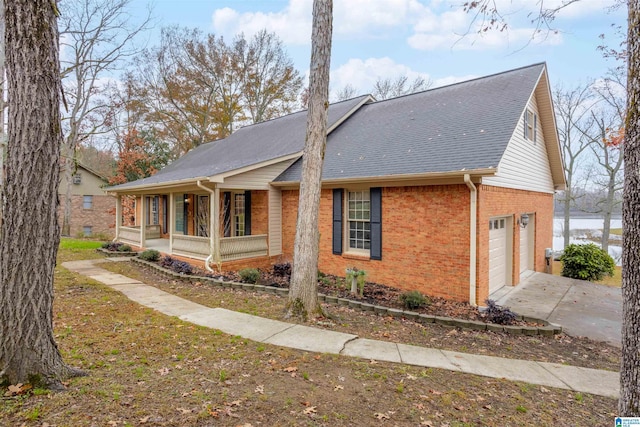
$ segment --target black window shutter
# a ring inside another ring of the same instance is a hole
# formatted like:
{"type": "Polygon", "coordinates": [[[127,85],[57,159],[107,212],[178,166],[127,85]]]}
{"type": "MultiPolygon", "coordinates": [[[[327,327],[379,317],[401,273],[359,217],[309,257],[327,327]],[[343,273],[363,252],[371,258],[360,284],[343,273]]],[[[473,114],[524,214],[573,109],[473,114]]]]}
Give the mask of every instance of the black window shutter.
{"type": "Polygon", "coordinates": [[[382,187],[370,188],[370,236],[371,240],[370,251],[370,258],[374,260],[382,260],[382,230],[381,226],[382,220],[381,216],[382,212],[381,206],[382,202],[382,187]]]}
{"type": "Polygon", "coordinates": [[[245,191],[244,195],[245,197],[245,235],[247,236],[251,235],[251,191],[245,191]]]}
{"type": "Polygon", "coordinates": [[[168,199],[167,195],[163,195],[162,198],[162,209],[163,213],[162,218],[162,231],[165,235],[167,233],[168,225],[168,199]]]}
{"type": "Polygon", "coordinates": [[[343,208],[343,189],[333,189],[333,254],[339,255],[342,254],[343,240],[342,212],[343,208]]]}
{"type": "Polygon", "coordinates": [[[223,217],[224,237],[230,237],[231,235],[231,192],[223,192],[223,217]]]}

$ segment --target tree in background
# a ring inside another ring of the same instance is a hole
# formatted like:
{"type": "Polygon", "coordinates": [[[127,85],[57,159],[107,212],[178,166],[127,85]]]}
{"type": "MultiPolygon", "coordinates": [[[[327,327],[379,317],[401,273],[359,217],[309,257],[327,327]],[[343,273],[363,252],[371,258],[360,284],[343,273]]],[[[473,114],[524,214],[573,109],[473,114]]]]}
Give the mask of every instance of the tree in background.
{"type": "Polygon", "coordinates": [[[52,388],[63,388],[62,381],[81,372],[66,365],[62,359],[53,335],[53,280],[60,234],[57,219],[60,147],[63,142],[60,123],[60,97],[61,91],[56,2],[48,0],[11,0],[5,4],[8,99],[8,149],[6,163],[6,183],[3,204],[4,218],[0,235],[0,380],[13,384],[37,381],[52,388]]]}
{"type": "Polygon", "coordinates": [[[76,170],[76,152],[78,147],[94,134],[107,132],[111,120],[108,90],[103,81],[113,71],[138,52],[133,43],[136,36],[148,29],[149,15],[138,24],[131,24],[131,17],[128,11],[132,0],[64,0],[60,2],[61,12],[60,22],[61,44],[64,54],[61,59],[61,75],[63,80],[65,96],[63,100],[66,114],[63,120],[65,138],[61,147],[62,153],[62,167],[67,183],[63,208],[62,235],[68,236],[70,232],[71,209],[72,175],[76,170]]]}
{"type": "Polygon", "coordinates": [[[585,156],[588,152],[589,146],[594,143],[591,130],[593,126],[593,121],[589,113],[596,101],[590,88],[591,84],[577,86],[572,89],[566,89],[559,88],[554,91],[556,120],[561,147],[564,160],[564,169],[566,181],[566,188],[558,197],[563,207],[564,221],[563,231],[564,243],[563,248],[570,244],[570,224],[571,208],[576,206],[576,201],[580,194],[579,188],[585,186],[580,181],[579,173],[586,161],[585,156]]]}
{"type": "Polygon", "coordinates": [[[131,95],[148,108],[145,118],[146,126],[155,127],[158,137],[171,141],[176,155],[180,155],[201,144],[229,136],[238,126],[270,119],[294,111],[303,80],[284,50],[282,43],[274,34],[263,30],[248,40],[241,34],[228,43],[224,38],[185,28],[169,27],[162,30],[160,45],[146,50],[136,63],[138,69],[128,78],[132,85],[131,95]]]}
{"type": "MultiPolygon", "coordinates": [[[[422,91],[429,89],[432,85],[431,81],[422,77],[417,77],[411,80],[405,75],[401,75],[394,78],[388,78],[378,77],[372,88],[371,93],[376,100],[383,100],[422,91]]],[[[358,95],[356,88],[349,83],[336,93],[336,99],[339,101],[349,99],[358,95]]]]}
{"type": "Polygon", "coordinates": [[[285,316],[300,318],[304,320],[322,313],[317,294],[317,277],[319,250],[319,228],[318,223],[321,188],[321,180],[327,134],[327,120],[332,28],[332,0],[313,0],[312,47],[310,69],[309,102],[305,147],[303,153],[302,173],[300,185],[298,210],[294,248],[294,261],[285,316]]]}

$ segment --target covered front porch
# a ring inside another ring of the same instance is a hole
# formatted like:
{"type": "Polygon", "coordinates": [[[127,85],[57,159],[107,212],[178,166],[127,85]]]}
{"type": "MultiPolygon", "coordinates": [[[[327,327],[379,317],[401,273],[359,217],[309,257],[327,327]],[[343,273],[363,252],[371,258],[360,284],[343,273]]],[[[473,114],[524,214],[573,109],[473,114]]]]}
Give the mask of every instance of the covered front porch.
{"type": "Polygon", "coordinates": [[[205,267],[222,269],[224,263],[273,256],[281,253],[280,232],[278,226],[280,222],[280,191],[274,188],[262,189],[225,188],[198,181],[194,185],[168,189],[155,188],[143,191],[116,194],[116,240],[145,249],[155,249],[164,254],[186,257],[205,262],[205,267]]]}

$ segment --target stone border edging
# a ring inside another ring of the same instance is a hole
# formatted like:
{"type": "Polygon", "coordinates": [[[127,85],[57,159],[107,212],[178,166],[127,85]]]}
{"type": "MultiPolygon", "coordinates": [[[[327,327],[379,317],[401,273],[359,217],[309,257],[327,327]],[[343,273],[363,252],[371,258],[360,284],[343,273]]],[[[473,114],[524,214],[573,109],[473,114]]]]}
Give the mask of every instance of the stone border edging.
{"type": "MultiPolygon", "coordinates": [[[[318,294],[319,300],[331,304],[345,306],[363,311],[370,311],[380,315],[386,315],[398,318],[403,318],[424,324],[433,323],[449,327],[456,327],[480,331],[504,332],[514,335],[533,335],[552,336],[562,332],[562,327],[543,320],[520,315],[521,320],[545,325],[539,327],[531,326],[501,325],[478,321],[431,315],[381,306],[329,295],[318,294]]],[[[133,256],[130,260],[145,265],[155,269],[166,276],[181,280],[198,281],[229,288],[251,290],[284,296],[288,296],[288,288],[280,288],[269,286],[236,282],[222,281],[207,277],[178,273],[160,266],[153,262],[146,261],[133,256]]]]}
{"type": "Polygon", "coordinates": [[[96,252],[97,251],[103,254],[108,257],[116,257],[120,256],[127,257],[137,257],[138,253],[139,252],[133,251],[125,251],[121,252],[117,251],[110,251],[106,249],[102,248],[96,248],[96,252]]]}

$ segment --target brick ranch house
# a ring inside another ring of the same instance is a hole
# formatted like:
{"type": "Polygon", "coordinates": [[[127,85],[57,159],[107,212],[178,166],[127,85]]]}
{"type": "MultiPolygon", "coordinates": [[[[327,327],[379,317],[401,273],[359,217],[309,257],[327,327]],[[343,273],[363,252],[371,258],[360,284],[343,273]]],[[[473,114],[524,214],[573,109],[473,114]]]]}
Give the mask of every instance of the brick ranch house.
{"type": "MultiPolygon", "coordinates": [[[[109,238],[114,237],[115,221],[114,206],[115,198],[105,192],[104,188],[108,183],[105,178],[85,165],[77,164],[77,170],[72,174],[71,201],[71,219],[70,236],[101,236],[109,238]]],[[[62,228],[64,206],[66,195],[67,181],[62,173],[59,188],[59,196],[60,204],[58,208],[58,222],[62,228]]]]}
{"type": "MultiPolygon", "coordinates": [[[[552,247],[553,193],[564,188],[565,180],[546,65],[542,63],[380,102],[367,95],[329,105],[328,136],[323,173],[319,228],[321,232],[319,270],[343,277],[348,266],[366,270],[367,280],[408,290],[416,289],[426,294],[479,304],[501,287],[516,285],[529,271],[545,271],[545,249],[552,247]]],[[[226,270],[248,266],[265,267],[276,261],[292,260],[305,129],[305,111],[241,128],[225,139],[199,146],[151,177],[108,189],[117,199],[116,238],[122,242],[196,260],[226,270]],[[121,226],[121,199],[124,195],[137,197],[136,227],[121,226]]]]}

